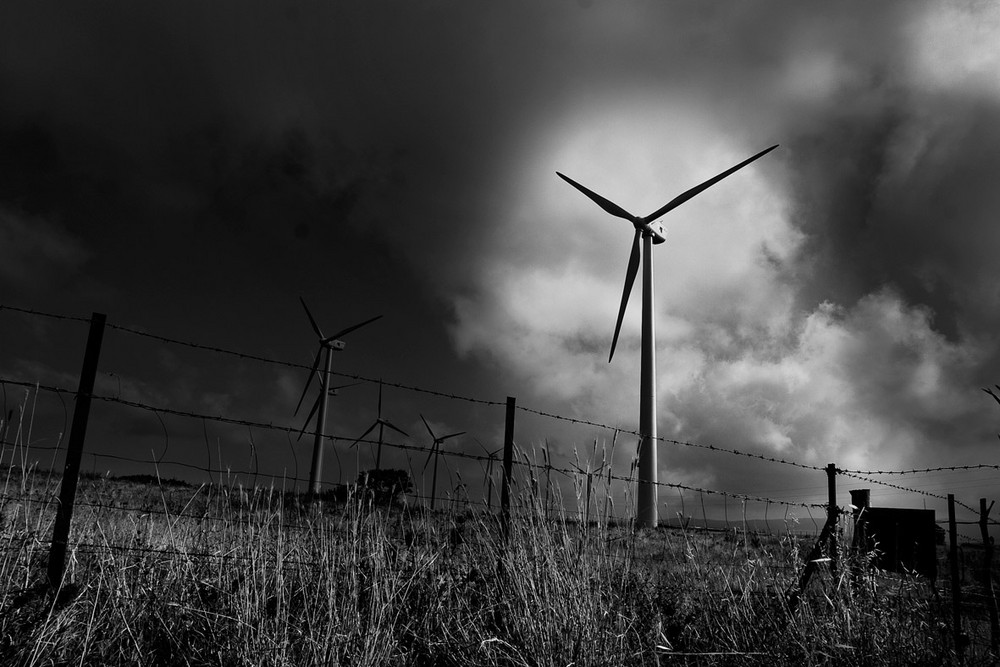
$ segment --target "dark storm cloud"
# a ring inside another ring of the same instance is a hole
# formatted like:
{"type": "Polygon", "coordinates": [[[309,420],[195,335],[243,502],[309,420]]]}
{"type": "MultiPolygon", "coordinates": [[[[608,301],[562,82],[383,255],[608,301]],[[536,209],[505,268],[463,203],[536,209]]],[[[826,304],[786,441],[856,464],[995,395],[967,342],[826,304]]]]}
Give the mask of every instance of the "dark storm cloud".
{"type": "Polygon", "coordinates": [[[1000,243],[1000,232],[993,213],[1000,202],[993,180],[1000,167],[1000,108],[994,100],[960,95],[908,93],[873,93],[880,98],[876,104],[855,108],[847,98],[823,123],[788,142],[792,155],[788,191],[795,205],[790,219],[808,234],[797,276],[802,280],[802,296],[806,303],[831,300],[848,305],[886,285],[898,289],[906,302],[929,307],[934,312],[933,327],[953,338],[966,334],[977,335],[996,325],[994,277],[990,261],[1000,243]]]}

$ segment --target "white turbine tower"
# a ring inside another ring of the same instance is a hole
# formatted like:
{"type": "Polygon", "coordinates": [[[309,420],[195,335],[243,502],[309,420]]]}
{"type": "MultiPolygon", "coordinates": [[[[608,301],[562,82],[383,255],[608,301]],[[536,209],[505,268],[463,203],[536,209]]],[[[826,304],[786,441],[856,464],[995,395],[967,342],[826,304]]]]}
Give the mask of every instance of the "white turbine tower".
{"type": "Polygon", "coordinates": [[[653,269],[651,259],[652,245],[665,242],[662,223],[654,222],[665,214],[728,176],[775,149],[776,144],[710,179],[684,192],[654,212],[644,217],[635,216],[616,204],[558,172],[558,176],[583,193],[609,214],[627,220],[633,224],[635,232],[625,280],[624,288],[609,357],[609,364],[613,357],[630,293],[638,271],[640,260],[640,237],[642,238],[643,272],[640,398],[640,424],[639,467],[636,522],[640,527],[655,527],[657,523],[656,393],[655,376],[655,341],[653,311],[653,269]]]}

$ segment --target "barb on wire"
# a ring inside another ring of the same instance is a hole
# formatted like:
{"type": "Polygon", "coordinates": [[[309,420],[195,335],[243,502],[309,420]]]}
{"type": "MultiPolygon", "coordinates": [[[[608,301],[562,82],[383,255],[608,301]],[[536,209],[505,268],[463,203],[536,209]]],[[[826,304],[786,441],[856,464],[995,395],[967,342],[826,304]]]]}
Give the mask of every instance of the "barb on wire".
{"type": "MultiPolygon", "coordinates": [[[[990,388],[982,388],[982,390],[996,400],[999,405],[1000,403],[1000,396],[996,393],[990,388]]],[[[995,385],[996,389],[1000,391],[1000,385],[995,385]]]]}

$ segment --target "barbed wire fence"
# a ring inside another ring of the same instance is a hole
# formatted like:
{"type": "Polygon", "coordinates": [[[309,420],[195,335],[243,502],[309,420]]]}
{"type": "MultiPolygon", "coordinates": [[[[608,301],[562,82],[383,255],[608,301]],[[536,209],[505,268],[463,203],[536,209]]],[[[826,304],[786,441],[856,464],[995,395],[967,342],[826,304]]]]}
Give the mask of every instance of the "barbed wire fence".
{"type": "MultiPolygon", "coordinates": [[[[94,400],[120,405],[153,413],[164,430],[164,451],[155,460],[156,464],[204,472],[217,477],[223,474],[238,475],[259,481],[261,476],[253,445],[253,429],[282,433],[287,437],[304,433],[315,436],[315,432],[293,426],[153,405],[116,396],[94,395],[94,400]],[[203,429],[209,423],[247,427],[253,470],[234,470],[231,466],[217,467],[164,458],[169,445],[169,433],[163,421],[165,415],[202,421],[203,429]]],[[[901,475],[948,471],[998,470],[1000,465],[978,464],[894,471],[837,469],[837,474],[896,490],[944,500],[946,496],[872,478],[875,475],[901,475]]],[[[169,345],[181,346],[293,369],[312,370],[306,365],[189,341],[184,341],[108,322],[108,328],[169,345]]],[[[680,504],[684,505],[683,492],[742,502],[753,502],[784,507],[821,508],[825,503],[804,503],[660,481],[659,487],[680,492],[680,504]]],[[[736,449],[659,437],[660,443],[747,458],[817,472],[826,472],[828,468],[736,449]]],[[[345,379],[381,384],[418,393],[490,407],[504,406],[503,402],[466,396],[334,370],[332,374],[345,379]]],[[[519,412],[571,424],[588,426],[619,435],[639,437],[639,433],[592,420],[564,416],[523,406],[516,406],[519,412]]],[[[543,464],[521,455],[516,464],[530,476],[534,472],[554,473],[573,479],[595,474],[578,467],[556,467],[550,461],[543,464]]],[[[8,385],[41,391],[50,392],[60,397],[66,422],[65,394],[75,395],[75,390],[12,378],[0,378],[7,406],[6,389],[8,385]]],[[[61,321],[90,322],[87,318],[50,313],[0,304],[0,309],[61,321]]],[[[457,458],[487,464],[495,460],[490,456],[443,449],[439,455],[448,459],[457,458]]],[[[102,452],[90,452],[92,462],[101,459],[141,464],[150,460],[102,452]]],[[[324,434],[324,438],[332,442],[378,446],[376,440],[324,434]]],[[[415,445],[385,442],[381,446],[405,452],[428,454],[427,448],[415,445]]],[[[634,469],[627,475],[615,474],[610,470],[602,477],[608,484],[619,482],[626,484],[634,481],[634,469]]],[[[297,469],[292,475],[284,474],[279,477],[292,484],[305,481],[297,469]]],[[[34,445],[33,450],[58,452],[59,448],[34,445]]],[[[960,506],[971,512],[977,512],[970,504],[959,502],[960,506]]],[[[277,476],[264,474],[273,484],[277,476]]],[[[294,447],[288,450],[294,455],[294,447]]]]}
{"type": "MultiPolygon", "coordinates": [[[[129,464],[132,469],[153,470],[144,478],[162,481],[161,470],[179,470],[207,477],[210,484],[231,488],[294,492],[309,481],[298,459],[291,438],[316,433],[294,425],[236,417],[222,412],[196,411],[124,398],[119,375],[117,395],[91,394],[93,402],[153,414],[162,431],[163,448],[144,457],[109,451],[87,451],[91,464],[90,478],[97,478],[98,461],[129,464]],[[166,417],[198,424],[203,435],[207,464],[171,456],[171,433],[166,417]],[[225,465],[220,451],[213,456],[208,428],[211,424],[246,429],[243,466],[225,465]],[[292,470],[262,470],[255,432],[283,438],[293,462],[292,470]]],[[[981,510],[953,497],[880,479],[927,474],[1000,470],[1000,465],[983,463],[897,470],[858,470],[808,464],[736,448],[658,437],[660,445],[686,448],[827,475],[831,491],[827,502],[794,501],[672,482],[658,481],[663,507],[679,507],[679,511],[664,514],[663,527],[695,531],[741,531],[745,534],[773,532],[772,525],[779,522],[787,532],[806,515],[813,527],[800,532],[817,534],[821,526],[814,513],[838,520],[851,512],[837,504],[832,480],[841,477],[953,504],[978,517],[981,510]],[[715,501],[721,516],[709,517],[705,498],[715,501]],[[758,506],[758,512],[747,513],[748,504],[758,506]]],[[[610,461],[555,464],[548,448],[514,448],[508,482],[519,491],[513,512],[529,513],[540,508],[544,515],[589,522],[592,518],[629,521],[628,489],[637,481],[634,462],[626,475],[614,470],[614,441],[620,436],[639,437],[640,433],[597,421],[561,415],[524,406],[515,406],[517,413],[614,434],[610,461]],[[567,480],[576,502],[569,508],[563,497],[567,480]],[[552,477],[562,478],[553,487],[552,477]],[[621,492],[616,503],[614,488],[621,492]]],[[[69,420],[68,396],[75,400],[80,390],[14,377],[0,377],[4,414],[0,416],[0,467],[8,470],[0,506],[24,501],[58,509],[61,503],[47,486],[44,492],[11,489],[12,470],[44,472],[49,480],[57,477],[57,462],[67,453],[64,438],[69,420]],[[53,444],[32,438],[34,407],[43,392],[59,398],[63,425],[53,444]],[[21,389],[23,401],[14,409],[7,388],[21,389]]],[[[479,453],[322,433],[336,455],[343,448],[382,447],[397,453],[405,463],[415,485],[414,457],[444,461],[449,482],[441,489],[414,488],[405,494],[406,502],[421,508],[438,499],[450,507],[490,512],[499,507],[493,491],[502,485],[502,461],[495,452],[479,453]],[[482,473],[480,498],[472,498],[458,465],[453,473],[449,462],[478,465],[482,473]]],[[[134,337],[288,369],[312,371],[311,366],[199,343],[184,341],[108,322],[107,328],[134,337]]],[[[362,375],[331,371],[335,376],[489,408],[509,407],[511,403],[456,394],[362,375]]],[[[193,513],[181,508],[138,506],[89,498],[76,505],[95,514],[106,511],[153,514],[211,522],[207,512],[193,513]]],[[[0,310],[59,321],[91,323],[91,319],[0,305],[0,310]]],[[[99,544],[82,540],[74,543],[76,549],[130,549],[125,545],[99,544]]],[[[334,494],[350,492],[351,483],[324,481],[324,489],[334,494]]],[[[291,523],[288,528],[307,530],[312,525],[291,523]]],[[[977,538],[959,533],[968,544],[978,543],[977,538]]],[[[37,532],[30,539],[43,540],[37,532]]]]}

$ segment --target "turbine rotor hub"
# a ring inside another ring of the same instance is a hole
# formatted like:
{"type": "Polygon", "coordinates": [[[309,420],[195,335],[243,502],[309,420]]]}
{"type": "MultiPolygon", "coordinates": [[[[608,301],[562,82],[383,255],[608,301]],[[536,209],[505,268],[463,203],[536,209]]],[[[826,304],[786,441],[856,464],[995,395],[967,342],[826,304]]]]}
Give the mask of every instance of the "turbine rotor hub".
{"type": "Polygon", "coordinates": [[[665,230],[661,222],[655,221],[641,226],[643,236],[651,236],[653,244],[657,245],[665,242],[665,230]]]}

